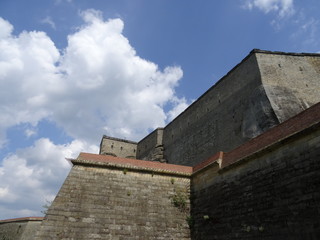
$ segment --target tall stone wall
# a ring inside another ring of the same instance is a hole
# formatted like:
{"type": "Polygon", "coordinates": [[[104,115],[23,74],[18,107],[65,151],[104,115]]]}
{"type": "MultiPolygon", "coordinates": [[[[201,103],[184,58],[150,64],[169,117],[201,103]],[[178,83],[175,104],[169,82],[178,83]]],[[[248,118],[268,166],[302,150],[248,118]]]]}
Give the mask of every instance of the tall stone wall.
{"type": "Polygon", "coordinates": [[[218,151],[229,151],[290,118],[320,101],[320,54],[272,52],[255,49],[242,61],[175,119],[162,130],[157,129],[138,143],[138,151],[136,158],[141,159],[193,166],[205,160],[218,151]]]}
{"type": "MultiPolygon", "coordinates": [[[[320,238],[320,160],[320,123],[313,126],[250,155],[233,164],[221,169],[218,164],[214,164],[193,176],[192,185],[192,215],[194,219],[194,224],[192,230],[192,239],[196,240],[233,239],[266,239],[293,240],[297,239],[315,240],[320,238]]],[[[244,151],[251,146],[244,146],[244,149],[240,149],[237,153],[244,151]]],[[[272,138],[269,134],[265,139],[272,138]]]]}
{"type": "Polygon", "coordinates": [[[190,166],[197,164],[219,151],[228,151],[247,141],[247,140],[260,134],[274,125],[278,124],[278,120],[272,109],[261,82],[261,78],[255,54],[251,54],[203,95],[180,115],[165,127],[163,140],[165,151],[165,158],[169,163],[189,165],[190,166]]]}
{"type": "Polygon", "coordinates": [[[291,117],[317,103],[320,102],[320,54],[290,54],[271,52],[258,51],[256,55],[263,85],[272,106],[279,121],[282,122],[291,117]]]}
{"type": "MultiPolygon", "coordinates": [[[[90,161],[77,160],[73,161],[74,166],[50,208],[36,239],[75,239],[79,240],[98,239],[122,240],[139,239],[190,239],[189,227],[186,220],[189,215],[189,195],[190,181],[188,176],[184,174],[173,173],[167,170],[159,172],[156,167],[153,171],[146,168],[149,162],[134,160],[130,163],[142,163],[142,167],[126,165],[130,159],[123,159],[116,158],[116,164],[90,161]],[[183,205],[179,204],[181,195],[184,200],[183,205]]],[[[101,156],[102,160],[114,158],[106,156],[101,156]]]]}

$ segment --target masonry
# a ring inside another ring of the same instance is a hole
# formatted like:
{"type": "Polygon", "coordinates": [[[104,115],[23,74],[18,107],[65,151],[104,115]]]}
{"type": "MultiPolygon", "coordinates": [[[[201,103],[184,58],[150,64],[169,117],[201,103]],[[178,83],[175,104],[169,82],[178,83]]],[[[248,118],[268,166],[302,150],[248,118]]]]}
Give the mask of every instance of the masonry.
{"type": "Polygon", "coordinates": [[[71,159],[73,167],[43,221],[34,239],[186,239],[201,240],[224,239],[320,239],[320,56],[316,54],[271,52],[258,50],[253,50],[246,58],[175,119],[164,128],[158,128],[140,141],[135,142],[107,136],[103,136],[100,146],[100,154],[82,153],[75,159],[71,159]]]}
{"type": "MultiPolygon", "coordinates": [[[[320,101],[320,54],[290,53],[264,51],[255,49],[251,53],[182,113],[164,128],[156,130],[136,144],[138,150],[133,157],[140,159],[192,166],[203,161],[219,151],[229,151],[295,115],[320,101]]],[[[101,151],[110,152],[113,145],[106,137],[102,139],[103,146],[101,151]]],[[[127,155],[119,153],[119,158],[127,155]]]]}

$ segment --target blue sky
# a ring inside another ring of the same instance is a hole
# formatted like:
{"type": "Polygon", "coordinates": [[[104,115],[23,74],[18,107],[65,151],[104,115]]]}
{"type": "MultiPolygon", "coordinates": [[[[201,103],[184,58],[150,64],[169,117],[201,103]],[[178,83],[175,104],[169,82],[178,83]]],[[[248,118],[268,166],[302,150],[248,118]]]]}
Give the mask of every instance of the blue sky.
{"type": "Polygon", "coordinates": [[[237,64],[254,48],[276,51],[297,52],[320,52],[320,2],[316,0],[230,0],[218,1],[204,0],[200,1],[178,0],[119,0],[115,1],[81,0],[41,0],[34,1],[0,0],[0,214],[0,219],[29,216],[41,216],[42,205],[54,198],[70,169],[70,165],[64,158],[75,157],[82,151],[97,153],[102,134],[134,140],[139,140],[154,128],[163,126],[203,93],[237,64]]]}

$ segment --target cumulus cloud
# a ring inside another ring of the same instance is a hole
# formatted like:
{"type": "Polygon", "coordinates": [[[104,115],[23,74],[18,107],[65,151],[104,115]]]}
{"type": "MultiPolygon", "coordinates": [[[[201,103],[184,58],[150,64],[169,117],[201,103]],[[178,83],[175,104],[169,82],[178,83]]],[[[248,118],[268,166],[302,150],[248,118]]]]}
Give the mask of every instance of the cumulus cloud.
{"type": "Polygon", "coordinates": [[[54,197],[68,173],[71,165],[64,157],[75,158],[81,151],[94,152],[98,151],[97,146],[88,144],[77,140],[75,140],[68,144],[56,145],[46,138],[41,138],[36,141],[33,146],[19,150],[15,153],[10,155],[5,158],[0,166],[0,206],[1,218],[8,218],[26,216],[40,215],[41,206],[45,205],[45,200],[53,200],[54,197]]]}
{"type": "Polygon", "coordinates": [[[75,156],[81,151],[98,153],[97,145],[103,134],[134,140],[138,140],[154,128],[164,126],[166,122],[185,108],[187,104],[185,100],[177,97],[174,90],[184,73],[179,66],[171,66],[161,69],[154,63],[140,57],[123,34],[124,22],[120,19],[104,20],[100,11],[88,10],[80,13],[85,23],[68,36],[68,43],[65,49],[58,50],[54,43],[46,33],[37,31],[23,32],[18,35],[13,35],[13,27],[7,20],[0,19],[0,149],[7,141],[6,133],[9,128],[23,123],[31,126],[23,132],[27,137],[38,136],[36,129],[39,122],[45,119],[53,123],[75,141],[61,145],[55,145],[50,139],[40,138],[31,146],[11,153],[0,162],[0,218],[28,215],[38,215],[40,206],[47,200],[52,199],[70,168],[64,157],[75,156]],[[163,109],[169,105],[168,113],[163,109]]]}
{"type": "Polygon", "coordinates": [[[251,9],[256,8],[264,12],[265,13],[273,12],[277,12],[281,18],[282,17],[283,17],[294,14],[294,9],[293,0],[248,0],[247,2],[246,0],[244,7],[251,10],[251,9]]]}
{"type": "Polygon", "coordinates": [[[139,57],[127,38],[122,34],[124,22],[120,19],[103,20],[100,12],[93,10],[89,10],[80,14],[86,23],[76,32],[68,36],[68,44],[61,55],[51,39],[43,32],[24,32],[17,36],[12,35],[12,25],[1,18],[0,35],[0,87],[1,91],[0,98],[1,104],[0,109],[2,114],[0,118],[0,138],[3,144],[5,140],[5,131],[8,127],[25,122],[35,125],[42,119],[46,118],[58,124],[72,138],[95,142],[104,133],[136,140],[143,136],[151,129],[164,125],[167,117],[163,109],[164,105],[175,101],[176,97],[174,89],[183,75],[181,68],[176,66],[169,66],[162,70],[154,63],[139,57]],[[129,131],[122,131],[125,126],[129,131]],[[102,131],[108,128],[108,132],[102,131]]]}

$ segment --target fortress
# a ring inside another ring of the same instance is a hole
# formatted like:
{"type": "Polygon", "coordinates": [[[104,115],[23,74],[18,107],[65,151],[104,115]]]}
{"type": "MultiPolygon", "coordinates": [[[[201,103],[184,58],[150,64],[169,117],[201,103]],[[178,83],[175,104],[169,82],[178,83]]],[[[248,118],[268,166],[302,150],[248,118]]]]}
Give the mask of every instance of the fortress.
{"type": "Polygon", "coordinates": [[[166,126],[155,130],[139,142],[135,142],[107,136],[102,137],[99,154],[81,153],[77,159],[72,159],[73,167],[42,222],[32,234],[21,234],[17,238],[12,238],[19,225],[19,221],[11,220],[0,221],[0,233],[8,239],[107,239],[117,240],[124,239],[180,239],[184,240],[223,239],[320,239],[320,58],[319,54],[272,52],[255,49],[243,60],[176,118],[166,126]]]}

